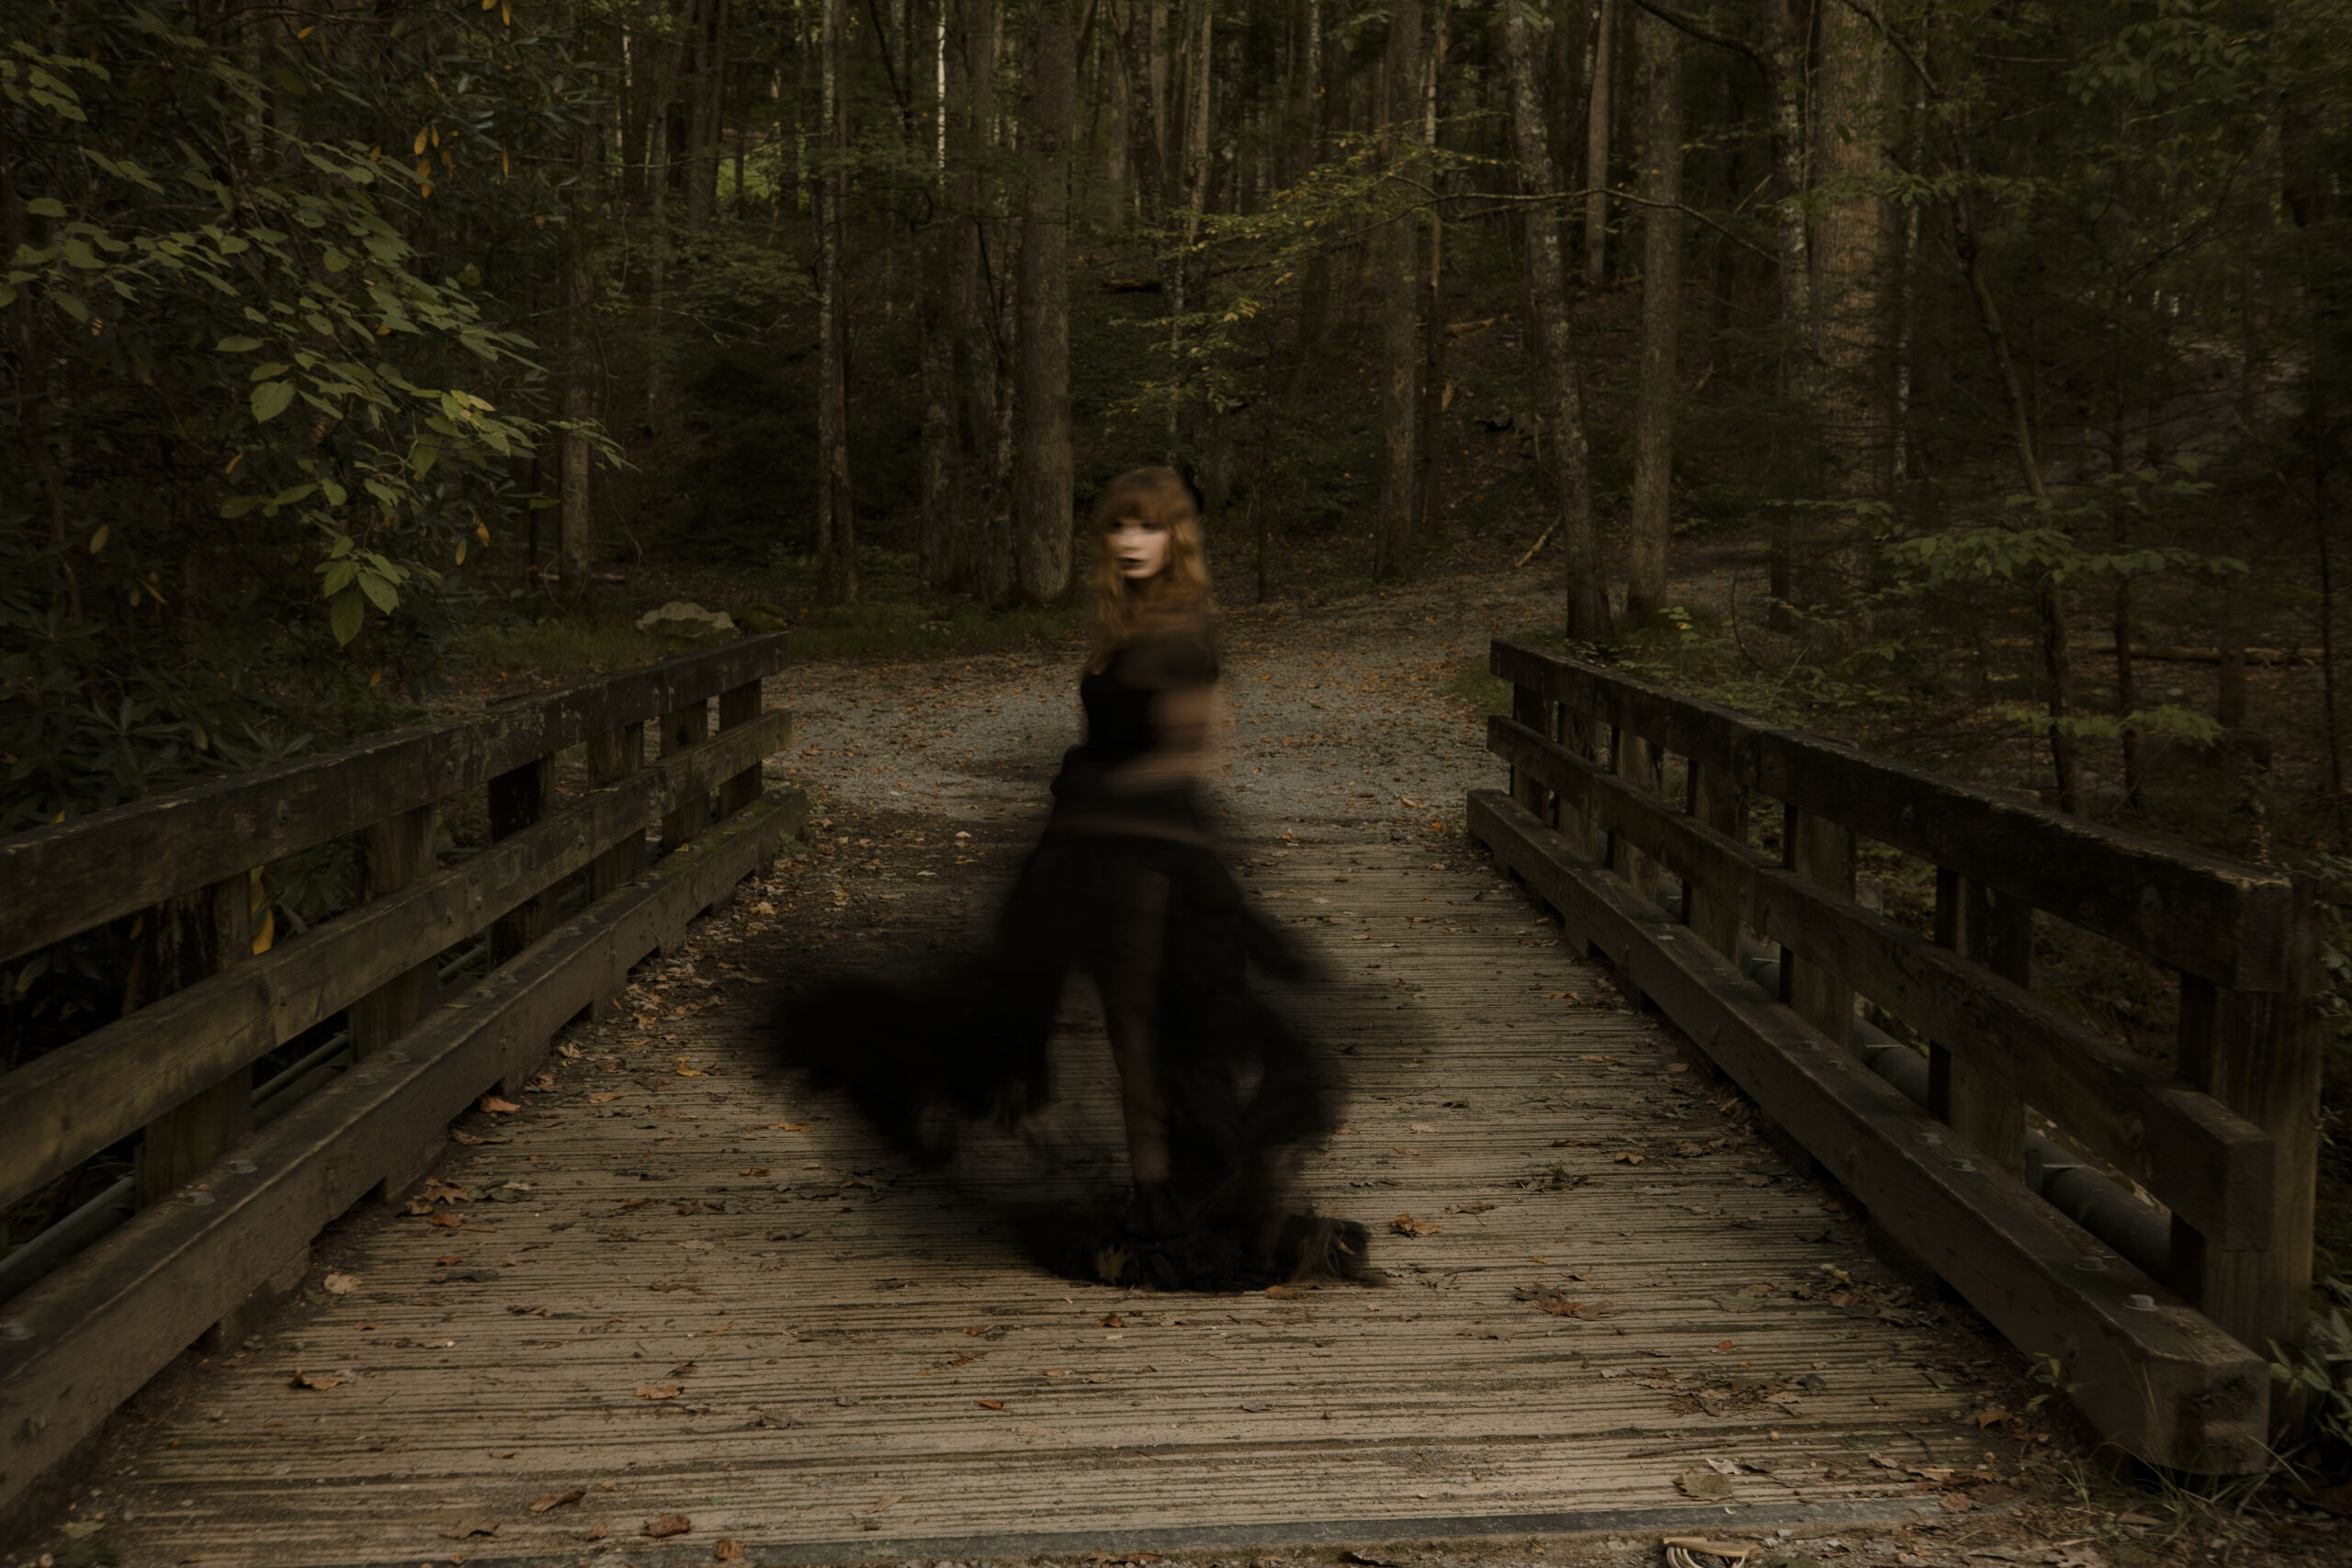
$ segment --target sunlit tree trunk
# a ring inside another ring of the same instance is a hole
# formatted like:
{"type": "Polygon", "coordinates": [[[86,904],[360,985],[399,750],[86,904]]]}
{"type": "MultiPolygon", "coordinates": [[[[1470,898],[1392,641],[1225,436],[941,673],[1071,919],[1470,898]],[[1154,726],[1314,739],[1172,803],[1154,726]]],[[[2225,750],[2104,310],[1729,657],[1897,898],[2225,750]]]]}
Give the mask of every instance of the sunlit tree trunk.
{"type": "Polygon", "coordinates": [[[1670,522],[1670,489],[1681,309],[1683,95],[1680,35],[1668,24],[1644,12],[1635,17],[1634,39],[1641,91],[1641,222],[1644,240],[1641,362],[1635,414],[1634,461],[1628,546],[1628,608],[1636,620],[1664,607],[1670,522]]]}
{"type": "MultiPolygon", "coordinates": [[[[1418,226],[1411,209],[1383,226],[1376,242],[1380,297],[1382,459],[1380,497],[1374,529],[1374,576],[1385,581],[1406,576],[1415,521],[1419,410],[1417,389],[1419,371],[1418,226]]],[[[1421,162],[1414,156],[1420,109],[1421,7],[1419,0],[1392,0],[1384,69],[1383,136],[1388,164],[1408,175],[1419,174],[1421,162]]]]}
{"type": "Polygon", "coordinates": [[[1070,143],[1074,131],[1076,88],[1075,29],[1069,0],[1031,0],[1023,111],[1025,176],[1018,276],[1019,352],[1019,415],[1014,528],[1015,588],[1022,600],[1042,603],[1058,600],[1069,592],[1071,572],[1072,468],[1069,398],[1069,250],[1070,143]]]}
{"type": "MultiPolygon", "coordinates": [[[[1553,527],[1559,533],[1566,573],[1565,622],[1569,637],[1589,641],[1608,629],[1576,354],[1566,304],[1565,267],[1557,226],[1547,205],[1532,206],[1524,225],[1530,336],[1540,350],[1548,395],[1544,400],[1558,513],[1553,527]]],[[[1521,189],[1531,195],[1555,189],[1555,176],[1534,75],[1525,0],[1505,0],[1503,36],[1506,72],[1509,76],[1514,147],[1521,189]]]]}

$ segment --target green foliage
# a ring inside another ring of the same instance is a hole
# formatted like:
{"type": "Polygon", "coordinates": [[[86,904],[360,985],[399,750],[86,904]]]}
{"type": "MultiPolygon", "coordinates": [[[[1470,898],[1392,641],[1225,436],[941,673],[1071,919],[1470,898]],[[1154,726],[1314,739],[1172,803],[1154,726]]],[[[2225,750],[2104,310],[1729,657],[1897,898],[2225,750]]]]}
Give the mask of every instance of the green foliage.
{"type": "Polygon", "coordinates": [[[518,465],[546,434],[544,381],[526,340],[490,300],[479,267],[435,262],[446,216],[515,229],[545,195],[505,178],[515,142],[564,126],[531,69],[549,51],[492,12],[286,28],[258,24],[231,49],[182,11],[66,0],[36,28],[0,35],[0,93],[8,119],[7,231],[20,236],[0,287],[21,353],[7,367],[8,395],[27,409],[22,456],[0,475],[0,832],[127,799],[196,771],[252,765],[291,748],[269,737],[380,720],[393,694],[421,692],[471,591],[450,574],[529,503],[518,465]],[[414,126],[412,166],[373,141],[387,123],[414,126]],[[46,46],[63,36],[90,40],[70,55],[46,46]]]}

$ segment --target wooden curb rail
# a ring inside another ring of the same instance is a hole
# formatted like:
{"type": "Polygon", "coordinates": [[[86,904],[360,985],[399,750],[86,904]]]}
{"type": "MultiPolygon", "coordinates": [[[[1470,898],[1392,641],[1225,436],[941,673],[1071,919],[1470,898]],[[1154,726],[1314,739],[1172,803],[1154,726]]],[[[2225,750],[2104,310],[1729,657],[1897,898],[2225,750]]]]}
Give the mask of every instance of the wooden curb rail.
{"type": "Polygon", "coordinates": [[[516,1092],[566,1020],[624,987],[631,965],[664,946],[802,829],[809,806],[802,792],[763,793],[762,762],[790,742],[790,714],[763,711],[761,681],[785,665],[785,637],[749,639],[496,707],[477,717],[387,738],[0,840],[0,879],[44,897],[0,902],[0,962],[137,914],[160,957],[147,1003],[0,1078],[0,1201],[11,1201],[134,1137],[141,1208],[110,1235],[0,1304],[0,1528],[35,1513],[114,1407],[209,1328],[241,1337],[249,1309],[300,1282],[316,1232],[366,1195],[397,1196],[438,1157],[449,1120],[493,1087],[516,1092]],[[361,902],[257,955],[249,952],[249,869],[345,837],[356,840],[365,886],[361,902]],[[307,1046],[343,1020],[352,1067],[314,1091],[255,1132],[252,1065],[296,1041],[307,1046]],[[492,841],[456,864],[435,865],[435,819],[443,800],[486,790],[492,841]],[[436,998],[444,955],[487,931],[492,972],[463,994],[436,998]],[[560,805],[554,788],[558,753],[585,744],[589,788],[560,805]],[[559,893],[583,892],[587,907],[558,922],[559,893]],[[662,860],[643,869],[649,823],[659,820],[662,860]],[[644,763],[647,722],[657,721],[662,755],[644,763]]]}
{"type": "Polygon", "coordinates": [[[2267,1350],[2300,1340],[2309,1307],[2320,1053],[2312,990],[2317,930],[2310,879],[2154,842],[1959,784],[1600,667],[1498,641],[1490,667],[1514,685],[1513,716],[1490,721],[1488,748],[1512,764],[1510,795],[1473,795],[1472,830],[1559,912],[1569,934],[1609,955],[1635,992],[1661,1008],[1864,1202],[1895,1239],[1929,1263],[2028,1353],[2058,1357],[2078,1404],[2105,1434],[2153,1461],[2204,1472],[2267,1465],[2267,1350]],[[2030,985],[2037,911],[2143,953],[2179,975],[2182,1025],[2172,1075],[2046,1003],[2030,985]],[[2148,1280],[2019,1180],[2030,1110],[2059,1137],[2149,1190],[2171,1215],[2165,1280],[2148,1280]],[[1933,940],[1861,906],[1854,897],[1858,840],[1866,836],[1930,863],[1938,893],[1933,940]],[[1852,1047],[1858,994],[1928,1043],[1927,1111],[1867,1071],[1852,1047]],[[1743,942],[1778,944],[1781,994],[1769,998],[1737,967],[1743,942]],[[1778,797],[1784,823],[1777,858],[1748,841],[1754,797],[1778,797]],[[1680,923],[1652,897],[1659,868],[1682,884],[1680,923]],[[1684,759],[1682,799],[1668,798],[1669,753],[1684,759]]]}

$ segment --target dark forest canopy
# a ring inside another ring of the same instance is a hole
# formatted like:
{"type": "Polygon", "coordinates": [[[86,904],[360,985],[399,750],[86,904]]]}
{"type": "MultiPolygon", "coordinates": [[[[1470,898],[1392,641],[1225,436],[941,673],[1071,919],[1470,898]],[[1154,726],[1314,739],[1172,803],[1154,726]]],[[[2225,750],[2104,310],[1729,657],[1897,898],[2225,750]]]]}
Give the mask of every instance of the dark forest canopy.
{"type": "Polygon", "coordinates": [[[1051,605],[1084,585],[1072,525],[1111,474],[1167,459],[1194,475],[1221,529],[1227,591],[1284,548],[1346,553],[1372,581],[1410,580],[1480,530],[1548,542],[1567,636],[1596,647],[1692,619],[1669,592],[1692,548],[1741,531],[1758,539],[1787,658],[1827,682],[1921,682],[1956,641],[2024,646],[2009,720],[2042,745],[2056,803],[2082,807],[2086,747],[2131,787],[2137,739],[2245,727],[2244,646],[2322,649],[2329,799],[2343,800],[2332,647],[2352,390],[2346,363],[2352,10],[2341,0],[7,0],[0,67],[8,462],[0,470],[1,831],[386,722],[425,695],[471,626],[586,605],[650,559],[798,574],[812,603],[854,603],[880,561],[933,604],[1051,605]],[[2211,648],[2223,675],[2211,705],[2152,694],[2130,650],[2157,641],[2211,648]],[[1516,466],[1499,485],[1464,477],[1499,442],[1516,466]]]}

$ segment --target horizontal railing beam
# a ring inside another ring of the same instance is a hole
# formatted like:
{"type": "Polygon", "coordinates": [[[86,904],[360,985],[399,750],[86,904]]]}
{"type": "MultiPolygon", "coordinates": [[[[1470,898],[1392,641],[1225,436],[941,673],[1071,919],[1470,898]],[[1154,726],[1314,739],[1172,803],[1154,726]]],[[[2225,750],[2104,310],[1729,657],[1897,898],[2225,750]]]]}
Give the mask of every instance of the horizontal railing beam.
{"type": "Polygon", "coordinates": [[[1651,682],[1500,641],[1490,655],[1491,669],[1500,677],[1710,766],[1725,768],[1751,790],[1933,863],[2170,965],[2237,990],[2277,990],[2289,984],[2295,894],[2290,874],[2162,843],[1968,786],[1818,737],[1779,728],[1651,682]]]}
{"type": "Polygon", "coordinates": [[[1489,749],[1735,911],[1751,929],[1828,970],[1912,1027],[1959,1053],[1996,1055],[2023,1094],[2080,1145],[2127,1172],[2219,1247],[2245,1250],[2270,1245],[2275,1139],[2211,1096],[2162,1076],[2151,1064],[1980,965],[1782,867],[1763,852],[1727,838],[1519,723],[1498,716],[1489,717],[1489,749]]]}
{"type": "Polygon", "coordinates": [[[784,669],[788,634],[775,634],[503,703],[475,717],[373,739],[331,753],[213,781],[0,840],[0,887],[41,889],[40,898],[0,898],[0,964],[202,886],[424,805],[466,793],[529,761],[714,697],[784,669]]]}
{"type": "Polygon", "coordinates": [[[0,1079],[0,1204],[10,1202],[316,1023],[490,925],[507,911],[579,870],[680,802],[702,797],[789,743],[792,715],[777,709],[605,786],[449,868],[424,876],[39,1058],[0,1079]]]}

